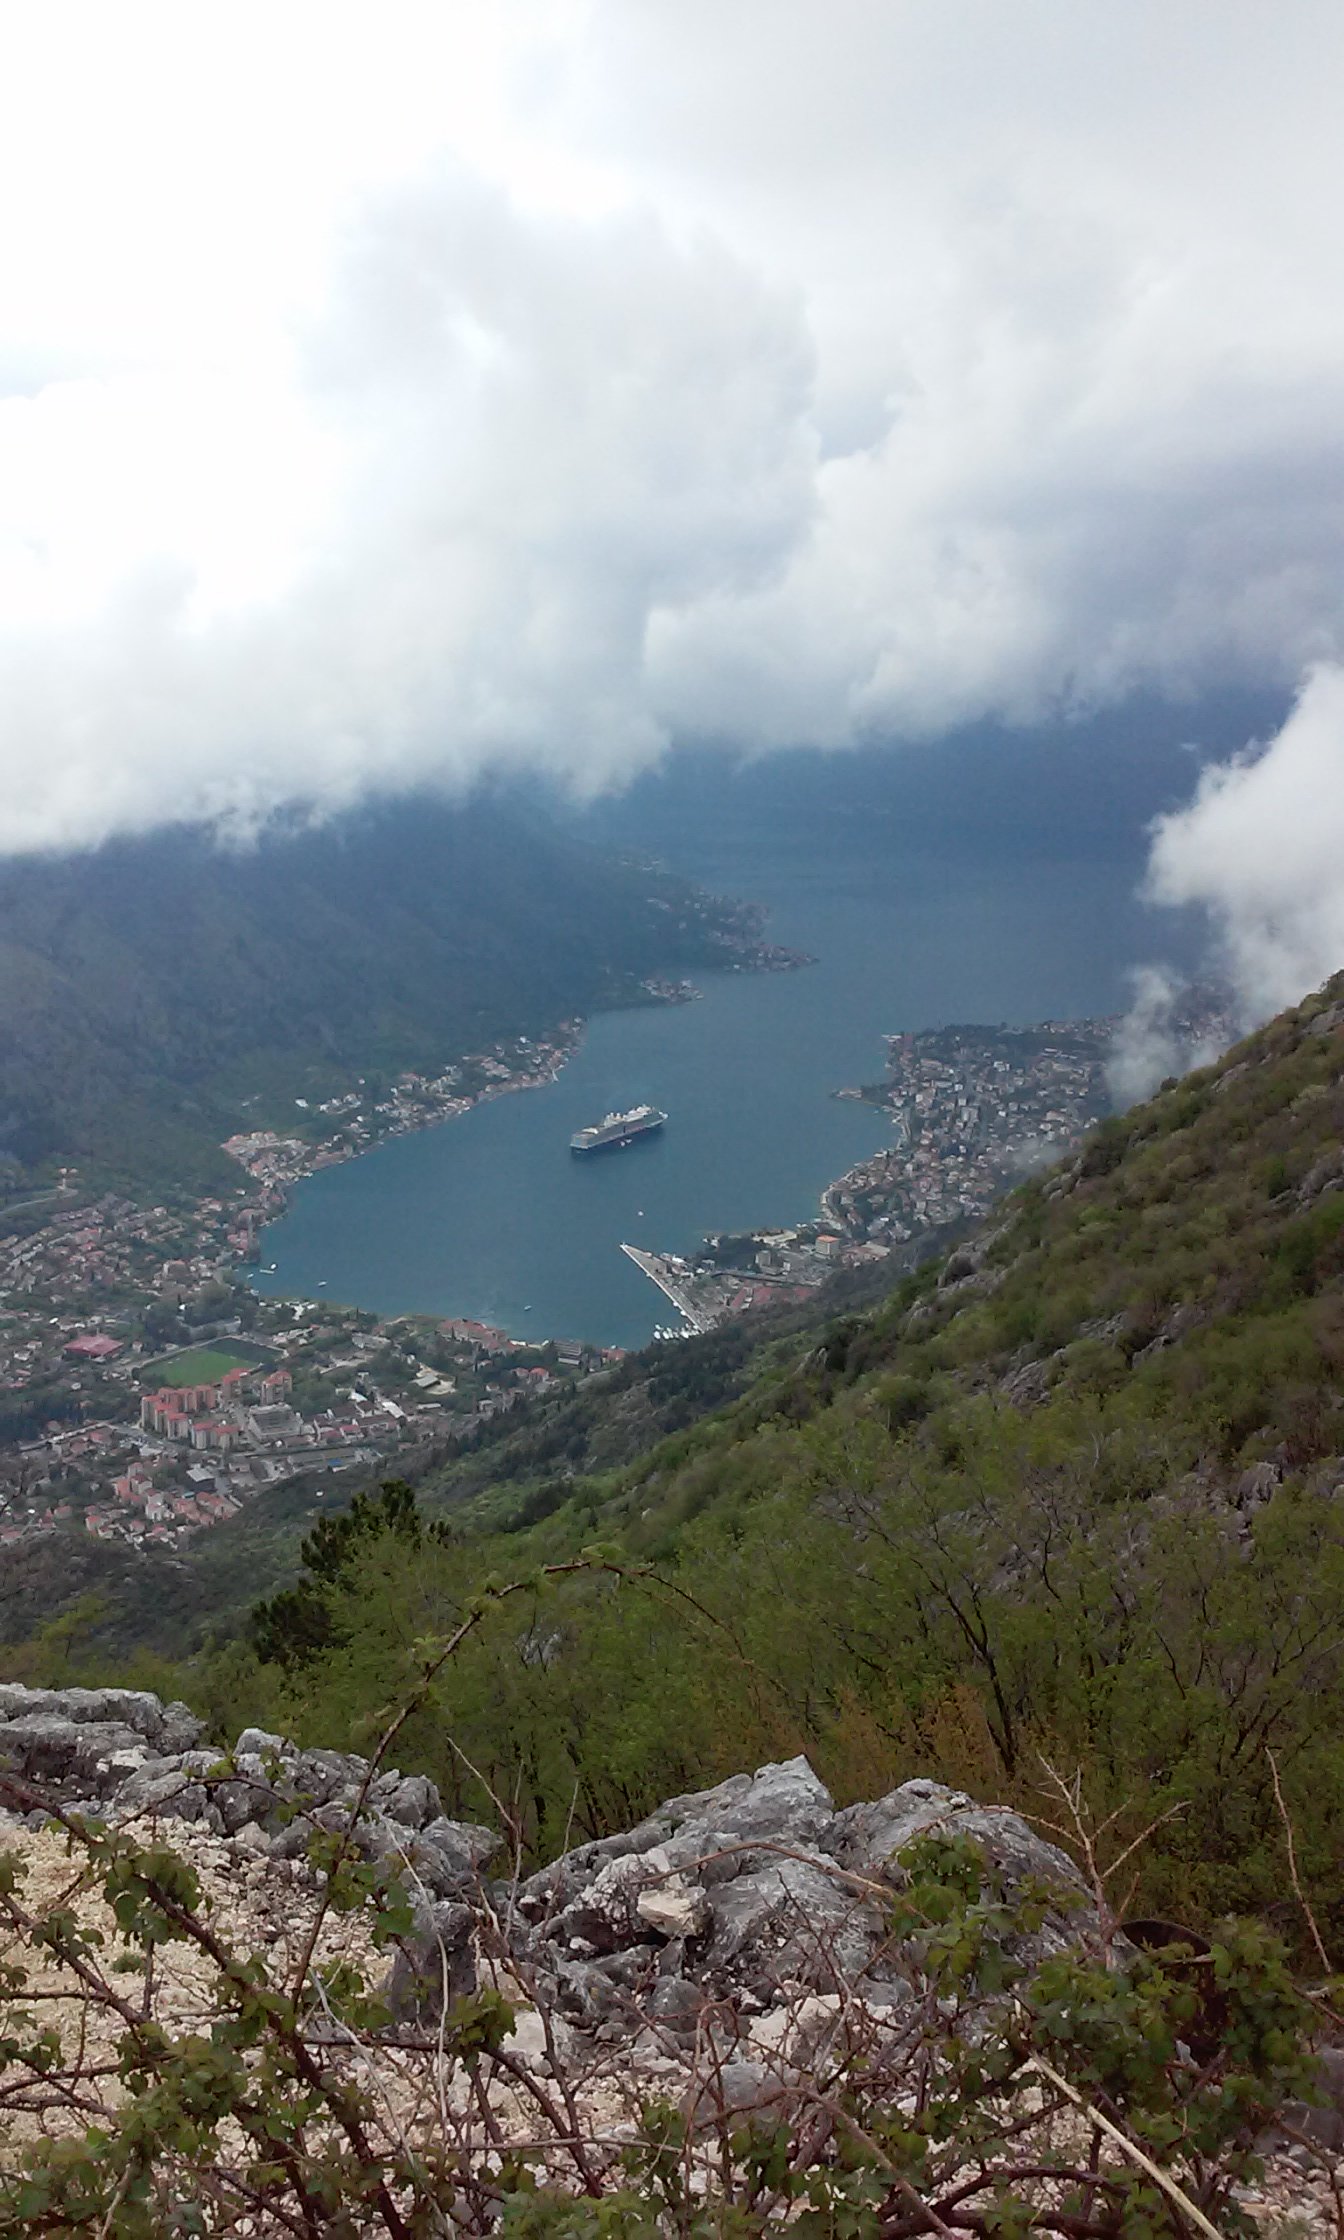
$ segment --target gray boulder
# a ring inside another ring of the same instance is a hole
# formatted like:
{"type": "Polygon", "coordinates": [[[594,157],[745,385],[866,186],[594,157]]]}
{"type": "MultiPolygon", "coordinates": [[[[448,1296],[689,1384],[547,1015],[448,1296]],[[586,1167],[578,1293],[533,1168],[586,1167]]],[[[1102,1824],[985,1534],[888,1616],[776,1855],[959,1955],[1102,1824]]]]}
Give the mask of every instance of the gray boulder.
{"type": "Polygon", "coordinates": [[[423,1775],[405,1776],[394,1770],[379,1776],[371,1786],[370,1800],[387,1818],[415,1830],[423,1830],[430,1824],[443,1818],[442,1802],[435,1784],[423,1775]]]}
{"type": "Polygon", "coordinates": [[[1020,1815],[1007,1809],[977,1805],[968,1795],[928,1779],[913,1779],[876,1802],[857,1804],[835,1814],[825,1834],[825,1848],[839,1863],[854,1872],[886,1880],[897,1853],[918,1837],[935,1831],[969,1839],[1010,1886],[1030,1879],[1049,1882],[1082,1896],[1085,1888],[1076,1867],[1066,1854],[1037,1834],[1020,1815]]]}
{"type": "MultiPolygon", "coordinates": [[[[852,1806],[837,1814],[827,1834],[827,1849],[842,1867],[879,1885],[896,1884],[900,1874],[894,1863],[902,1850],[920,1836],[936,1833],[970,1840],[1009,1897],[1028,1883],[1047,1886],[1059,1895],[1037,1931],[1014,1941],[1010,1947],[1021,1964],[1030,1968],[1049,1955],[1063,1950],[1097,1928],[1096,1908],[1076,1865],[1065,1853],[1036,1833],[1020,1815],[1007,1809],[977,1805],[969,1796],[928,1779],[915,1779],[875,1802],[852,1806]]],[[[872,1955],[869,1973],[880,1984],[899,1972],[898,1957],[886,1950],[872,1955]]]]}
{"type": "Polygon", "coordinates": [[[826,1856],[814,1862],[778,1858],[708,1892],[714,1925],[700,1973],[725,1994],[737,1985],[768,2005],[788,1986],[824,1992],[863,1977],[884,1944],[881,1909],[860,1894],[826,1856]]]}
{"type": "Polygon", "coordinates": [[[165,1705],[150,1692],[111,1688],[34,1689],[15,1683],[0,1684],[0,1738],[7,1723],[36,1715],[50,1715],[81,1724],[115,1724],[131,1729],[142,1742],[164,1756],[190,1747],[200,1741],[202,1723],[180,1701],[165,1705]]]}
{"type": "Polygon", "coordinates": [[[427,2025],[437,2022],[457,2000],[474,1993],[478,1983],[474,1941],[475,1917],[471,1908],[462,1902],[418,1906],[412,1931],[398,1942],[398,1950],[382,1993],[395,2023],[427,2025]]]}
{"type": "Polygon", "coordinates": [[[928,1780],[913,1780],[880,1800],[839,1811],[805,1759],[799,1758],[674,1799],[622,1836],[579,1847],[527,1881],[520,1889],[513,1933],[517,1956],[553,1984],[566,2009],[590,2027],[610,2014],[626,1981],[645,1980],[649,2019],[685,2031],[707,1999],[765,2009],[803,1996],[859,1987],[877,2009],[901,2003],[907,1966],[888,1929],[886,1897],[901,1880],[895,1857],[914,1837],[938,1830],[970,1838],[1008,1892],[1030,1880],[1061,1888],[1061,1903],[1036,1938],[1022,1941],[1023,1962],[1062,1946],[1090,1916],[1076,1868],[1015,1814],[977,1806],[965,1795],[928,1780]]]}
{"type": "Polygon", "coordinates": [[[630,1831],[578,1847],[529,1879],[520,1892],[522,1912],[532,1918],[555,1917],[591,1885],[608,1862],[660,1850],[665,1856],[659,1872],[688,1871],[702,1884],[737,1873],[753,1842],[805,1849],[832,1817],[833,1800],[804,1757],[799,1757],[730,1778],[711,1789],[674,1797],[630,1831]]]}
{"type": "Polygon", "coordinates": [[[1327,2046],[1316,2050],[1315,2096],[1312,2102],[1288,2101],[1280,2113],[1292,2132],[1275,2122],[1256,2144],[1260,2152],[1282,2152],[1295,2144],[1294,2133],[1333,2157],[1344,2153],[1344,2049],[1327,2046]]]}
{"type": "Polygon", "coordinates": [[[703,2079],[692,2085],[682,2097],[682,2112],[696,2131],[714,2131],[722,2127],[737,2131],[745,2119],[761,2118],[776,2121],[796,2103],[797,2093],[792,2093],[776,2071],[751,2059],[736,2059],[718,2063],[703,2079]]]}
{"type": "Polygon", "coordinates": [[[0,1761],[29,1781],[67,1791],[77,1788],[81,1796],[104,1796],[141,1769],[150,1755],[139,1731],[119,1721],[77,1720],[55,1712],[39,1711],[8,1719],[0,1728],[0,1761]]]}
{"type": "Polygon", "coordinates": [[[51,1793],[53,1801],[102,1801],[116,1796],[123,1784],[164,1756],[179,1753],[199,1740],[202,1725],[183,1703],[164,1704],[147,1692],[113,1688],[37,1689],[13,1683],[0,1685],[0,1764],[51,1793]]]}
{"type": "Polygon", "coordinates": [[[261,1757],[272,1756],[280,1760],[293,1760],[297,1755],[294,1745],[282,1736],[263,1729],[249,1727],[241,1732],[235,1745],[235,1753],[240,1757],[246,1754],[261,1757]]]}
{"type": "Polygon", "coordinates": [[[498,1833],[480,1824],[456,1821],[441,1815],[419,1826],[414,1852],[417,1862],[427,1862],[422,1871],[451,1886],[475,1886],[479,1881],[481,1871],[499,1850],[502,1841],[498,1833]]]}
{"type": "Polygon", "coordinates": [[[785,1981],[828,1989],[844,1971],[860,1969],[882,1937],[880,1914],[828,1855],[826,1837],[835,1817],[832,1798],[801,1756],[672,1800],[627,1834],[581,1847],[528,1881],[520,1893],[519,1913],[532,1924],[530,1952],[545,1967],[548,1952],[599,1965],[612,1956],[663,1944],[674,1972],[718,1995],[742,1989],[767,2002],[785,1981]]]}
{"type": "Polygon", "coordinates": [[[148,1759],[142,1768],[120,1784],[115,1795],[119,1814],[125,1817],[148,1812],[193,1822],[204,1817],[210,1794],[202,1778],[218,1762],[215,1754],[201,1750],[189,1750],[173,1756],[148,1759]]]}

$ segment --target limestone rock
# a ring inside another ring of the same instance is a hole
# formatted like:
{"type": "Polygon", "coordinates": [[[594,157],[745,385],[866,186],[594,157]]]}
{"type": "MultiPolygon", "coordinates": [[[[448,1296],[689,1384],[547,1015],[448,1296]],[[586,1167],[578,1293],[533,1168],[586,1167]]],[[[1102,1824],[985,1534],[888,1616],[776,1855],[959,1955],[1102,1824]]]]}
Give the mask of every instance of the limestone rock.
{"type": "Polygon", "coordinates": [[[676,1875],[640,1891],[636,1899],[636,1911],[642,1923],[669,1938],[694,1938],[703,1934],[712,1917],[704,1891],[676,1875]]]}
{"type": "Polygon", "coordinates": [[[389,1819],[416,1831],[443,1818],[442,1804],[436,1785],[423,1775],[404,1776],[394,1771],[381,1776],[371,1785],[370,1800],[389,1819]]]}
{"type": "Polygon", "coordinates": [[[824,1786],[801,1757],[669,1802],[631,1831],[573,1851],[522,1885],[514,1931],[520,1956],[553,1981],[568,2010],[590,2028],[620,2004],[612,1994],[644,1978],[648,2017],[682,2033],[707,1999],[764,2009],[849,1986],[887,2013],[907,1996],[901,1955],[890,1946],[884,1895],[899,1879],[894,1856],[918,1835],[940,1828],[970,1838],[1009,1889],[1028,1879],[1059,1885],[1068,1894],[1023,1958],[1058,1947],[1069,1936],[1068,1905],[1086,1903],[1075,1868],[1016,1814],[978,1807],[965,1795],[929,1780],[910,1782],[881,1800],[835,1812],[824,1786]]]}
{"type": "Polygon", "coordinates": [[[115,1688],[40,1689],[13,1683],[0,1684],[0,1737],[9,1722],[44,1713],[80,1724],[117,1725],[130,1729],[145,1743],[163,1755],[195,1746],[203,1732],[201,1722],[180,1701],[165,1705],[152,1693],[115,1688]]]}
{"type": "Polygon", "coordinates": [[[271,1839],[264,1828],[254,1821],[248,1821],[233,1831],[233,1844],[235,1851],[261,1859],[269,1855],[271,1848],[271,1839]]]}
{"type": "MultiPolygon", "coordinates": [[[[304,1749],[261,1728],[245,1728],[228,1757],[200,1745],[201,1726],[186,1709],[133,1690],[38,1690],[0,1686],[0,1764],[18,1770],[33,1790],[123,1823],[147,1816],[193,1823],[192,1843],[218,1841],[220,1858],[268,1889],[307,1875],[306,1856],[314,1830],[345,1837],[362,1860],[386,1862],[416,1903],[416,1931],[405,1941],[386,1988],[397,2017],[424,2020],[475,1985],[477,1933],[487,1931],[492,1966],[509,1966],[529,1993],[598,2044],[650,2039],[661,2061],[669,2048],[712,2045],[720,2062],[738,2061],[749,2016],[765,2030],[744,2066],[766,2051],[772,2012],[791,2018],[777,2049],[802,2047],[804,2011],[822,2028],[829,2000],[844,1989],[846,2015],[867,2027],[908,2000],[907,1964],[890,1939],[886,1895],[900,1879],[894,1858],[917,1835],[936,1829],[969,1837],[1009,1891],[1027,1878],[1061,1885],[1079,1904],[1071,1919],[1064,1904],[1023,1947],[1023,1961],[1059,1947],[1091,1917],[1074,1868],[1017,1815],[985,1808],[934,1781],[911,1781],[882,1799],[840,1810],[803,1756],[670,1799],[633,1828],[576,1848],[509,1892],[481,1879],[501,1840],[490,1828],[449,1819],[433,1781],[389,1767],[370,1777],[368,1760],[346,1752],[304,1749]]],[[[10,1802],[28,1812],[22,1790],[10,1802]]]]}
{"type": "Polygon", "coordinates": [[[839,1864],[880,1884],[894,1878],[896,1855],[919,1836],[936,1832],[970,1840],[1010,1891],[1028,1881],[1050,1885],[1061,1892],[1060,1907],[1048,1917],[1031,1949],[1038,1956],[1062,1948],[1096,1920],[1091,1900],[1077,1868],[1067,1855],[1036,1833],[1020,1815],[1005,1808],[979,1806],[963,1793],[928,1779],[915,1779],[875,1802],[857,1804],[837,1813],[827,1834],[827,1848],[839,1864]]]}
{"type": "Polygon", "coordinates": [[[436,2021],[459,1999],[475,1991],[478,1978],[474,1943],[475,1917],[470,1907],[456,1902],[417,1907],[412,1932],[398,1941],[398,1952],[383,1992],[394,2021],[423,2023],[436,2021]]]}
{"type": "Polygon", "coordinates": [[[704,2080],[693,2085],[683,2097],[682,2112],[696,2130],[712,2130],[725,2121],[735,2130],[743,2119],[758,2115],[775,2119],[785,2110],[790,2098],[788,2087],[774,2070],[759,2062],[745,2059],[720,2063],[704,2080]]]}
{"type": "Polygon", "coordinates": [[[240,1733],[235,1746],[237,1756],[252,1755],[259,1757],[271,1755],[281,1759],[288,1757],[292,1760],[296,1755],[293,1744],[281,1735],[257,1728],[246,1728],[240,1733]]]}
{"type": "Polygon", "coordinates": [[[475,1879],[481,1869],[499,1849],[501,1840],[496,1832],[480,1824],[461,1822],[440,1815],[419,1826],[420,1843],[439,1855],[445,1871],[464,1881],[475,1879]]]}
{"type": "Polygon", "coordinates": [[[0,1729],[0,1755],[15,1771],[35,1782],[78,1786],[83,1794],[103,1795],[140,1770],[148,1757],[139,1731],[120,1721],[78,1720],[56,1711],[35,1711],[8,1719],[0,1729]]]}

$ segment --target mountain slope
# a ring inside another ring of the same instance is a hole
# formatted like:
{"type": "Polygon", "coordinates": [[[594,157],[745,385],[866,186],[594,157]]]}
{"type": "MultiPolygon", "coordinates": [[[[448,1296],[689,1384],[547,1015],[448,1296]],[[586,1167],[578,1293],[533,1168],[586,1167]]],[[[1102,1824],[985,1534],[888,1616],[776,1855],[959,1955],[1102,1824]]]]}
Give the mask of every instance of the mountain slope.
{"type": "Polygon", "coordinates": [[[682,883],[589,846],[498,800],[480,799],[459,808],[423,801],[363,815],[356,823],[263,838],[249,851],[223,851],[201,832],[178,829],[75,858],[12,860],[0,867],[0,1151],[14,1173],[62,1158],[94,1162],[134,1178],[203,1180],[222,1170],[215,1145],[241,1122],[241,1098],[251,1092],[278,1111],[295,1094],[348,1082],[352,1074],[443,1063],[475,1047],[635,993],[641,978],[722,959],[747,920],[682,883]]]}
{"type": "MultiPolygon", "coordinates": [[[[1344,1932],[1344,1290],[1344,976],[1222,1060],[1097,1131],[1074,1160],[1013,1194],[987,1229],[904,1281],[876,1309],[716,1338],[630,1364],[575,1417],[567,1400],[521,1410],[499,1442],[426,1471],[415,1503],[365,1501],[312,1536],[295,1584],[173,1674],[173,1683],[224,1728],[244,1715],[316,1743],[354,1742],[414,1685],[428,1652],[468,1618],[470,1633],[397,1743],[402,1763],[433,1774],[452,1810],[470,1814],[499,1798],[534,1854],[627,1824],[668,1793],[804,1749],[842,1801],[927,1774],[1035,1813],[1053,1776],[1082,1778],[1117,1855],[1152,1821],[1136,1909],[1202,1924],[1233,1907],[1299,1935],[1275,1780],[1295,1825],[1298,1863],[1328,1940],[1344,1932]]],[[[239,1602],[224,1535],[214,1535],[163,1597],[180,1625],[239,1602]]],[[[252,1578],[275,1577],[298,1516],[250,1522],[252,1578]]],[[[63,1629],[14,1660],[24,1676],[70,1678],[80,1653],[63,1629]]]]}
{"type": "Polygon", "coordinates": [[[1270,1751],[1298,1826],[1299,1854],[1323,1915],[1344,1928],[1336,1866],[1344,1820],[1344,978],[1210,1068],[1098,1131],[1071,1165],[1017,1192],[988,1233],[902,1284],[886,1305],[768,1349],[745,1392],[620,1471],[583,1478],[551,1513],[515,1532],[443,1543],[369,1519],[261,1624],[262,1665],[235,1648],[191,1684],[250,1695],[259,1715],[332,1740],[410,1683],[420,1646],[458,1621],[486,1581],[530,1576],[599,1538],[625,1582],[597,1573],[491,1608],[407,1741],[465,1810],[486,1778],[542,1850],[572,1821],[594,1836],[668,1791],[758,1759],[806,1749],[842,1798],[923,1772],[1038,1810],[1045,1760],[1085,1778],[1124,1843],[1150,1818],[1165,1816],[1144,1876],[1148,1907],[1191,1919],[1234,1905],[1292,1923],[1270,1751]]]}

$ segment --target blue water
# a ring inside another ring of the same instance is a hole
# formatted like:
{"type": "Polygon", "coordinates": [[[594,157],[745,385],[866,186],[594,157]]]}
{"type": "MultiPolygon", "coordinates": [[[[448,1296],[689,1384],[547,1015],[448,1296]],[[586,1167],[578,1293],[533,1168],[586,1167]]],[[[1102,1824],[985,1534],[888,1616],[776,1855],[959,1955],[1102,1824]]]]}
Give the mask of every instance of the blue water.
{"type": "Polygon", "coordinates": [[[815,966],[781,975],[704,975],[701,1002],[599,1016],[556,1084],[499,1098],[461,1117],[306,1179],[264,1241],[263,1290],[356,1303],[376,1311],[476,1316],[514,1333],[637,1346],[668,1316],[665,1302],[617,1249],[623,1240],[678,1252],[709,1231],[784,1224],[813,1215],[824,1184],[888,1140],[886,1125],[869,1109],[832,1098],[833,1090],[880,1074],[883,1034],[956,1021],[1027,1021],[1120,1009],[1128,965],[1173,946],[1173,931],[1134,899],[1144,846],[1141,821],[1119,834],[1110,855],[1017,838],[999,856],[961,843],[955,826],[905,835],[887,809],[827,793],[793,802],[767,818],[749,788],[705,815],[635,802],[612,814],[606,834],[642,844],[721,890],[754,896],[771,906],[770,934],[817,957],[815,966]],[[569,1134],[611,1109],[649,1100],[671,1115],[664,1133],[603,1159],[572,1160],[569,1134]]]}

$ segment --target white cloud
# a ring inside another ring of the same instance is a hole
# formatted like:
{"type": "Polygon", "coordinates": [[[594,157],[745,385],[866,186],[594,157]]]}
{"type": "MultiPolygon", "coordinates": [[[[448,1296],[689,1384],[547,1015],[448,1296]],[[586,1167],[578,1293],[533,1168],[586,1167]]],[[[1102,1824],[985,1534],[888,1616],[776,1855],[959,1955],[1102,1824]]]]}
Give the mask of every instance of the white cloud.
{"type": "Polygon", "coordinates": [[[189,814],[253,821],[281,803],[337,807],[365,793],[530,762],[590,788],[612,782],[682,732],[761,747],[907,733],[1232,680],[1286,681],[1344,655],[1344,320],[1335,221],[1344,167],[1334,110],[1344,19],[1321,0],[1270,17],[1251,0],[1140,0],[1113,12],[1046,0],[1024,15],[989,0],[674,0],[519,0],[506,11],[322,6],[53,5],[0,27],[0,195],[26,218],[0,238],[0,848],[62,845],[189,814]]]}
{"type": "Polygon", "coordinates": [[[1148,882],[1155,900],[1174,905],[1198,905],[1210,915],[1220,957],[1252,1021],[1301,998],[1344,963],[1344,666],[1322,664],[1309,678],[1284,726],[1266,745],[1203,772],[1192,803],[1159,821],[1154,837],[1148,882]]]}
{"type": "Polygon", "coordinates": [[[1146,964],[1131,971],[1132,1001],[1119,1023],[1106,1065],[1107,1083],[1116,1107],[1122,1110],[1150,1095],[1166,1077],[1178,1077],[1217,1058],[1228,1043],[1230,1026],[1194,997],[1196,992],[1167,967],[1146,964]]]}
{"type": "Polygon", "coordinates": [[[1164,968],[1152,965],[1138,968],[1133,975],[1133,995],[1130,1007],[1120,1022],[1107,1063],[1107,1083],[1116,1106],[1122,1110],[1150,1094],[1165,1077],[1185,1071],[1184,1052],[1174,1016],[1182,992],[1176,978],[1164,968]]]}
{"type": "Polygon", "coordinates": [[[811,355],[795,314],[711,243],[675,249],[652,217],[619,216],[594,227],[522,217],[496,190],[454,177],[381,205],[351,242],[342,292],[304,353],[305,414],[287,389],[259,399],[231,394],[202,428],[175,424],[151,381],[57,388],[0,407],[0,489],[10,482],[10,534],[0,548],[7,614],[0,622],[0,736],[27,749],[25,781],[0,804],[0,837],[12,847],[81,840],[175,816],[220,816],[246,825],[285,799],[339,808],[365,791],[468,779],[484,766],[533,761],[594,787],[658,750],[664,735],[646,686],[643,642],[654,609],[751,588],[805,532],[814,502],[814,449],[805,411],[811,355]],[[24,480],[4,474],[7,439],[16,462],[39,458],[31,528],[23,522],[24,480]],[[107,548],[102,533],[115,519],[135,521],[107,548]]]}

